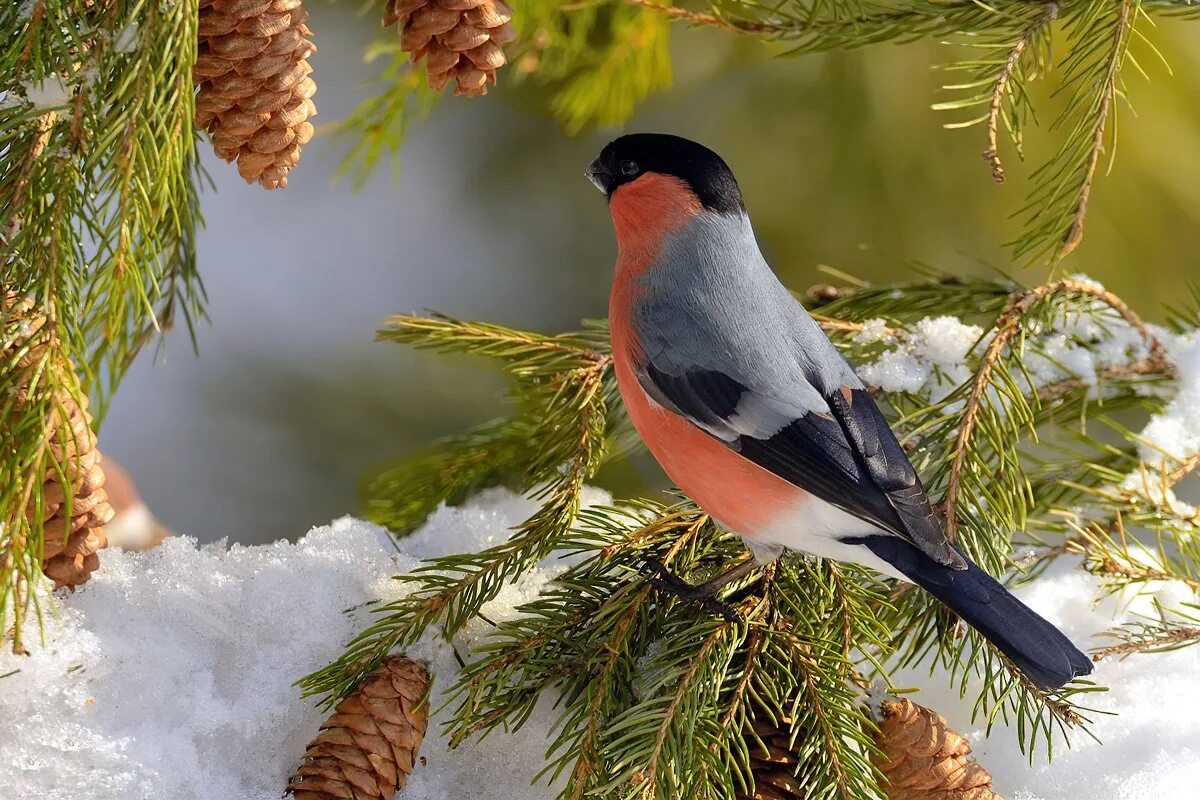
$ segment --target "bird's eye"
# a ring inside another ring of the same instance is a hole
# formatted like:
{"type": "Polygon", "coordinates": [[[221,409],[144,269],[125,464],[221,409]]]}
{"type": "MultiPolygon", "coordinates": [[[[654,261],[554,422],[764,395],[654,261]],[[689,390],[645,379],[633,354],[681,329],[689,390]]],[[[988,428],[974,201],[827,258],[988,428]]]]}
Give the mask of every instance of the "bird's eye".
{"type": "Polygon", "coordinates": [[[619,168],[622,175],[626,177],[632,177],[638,174],[639,170],[638,164],[634,161],[630,160],[625,160],[620,163],[619,168]]]}

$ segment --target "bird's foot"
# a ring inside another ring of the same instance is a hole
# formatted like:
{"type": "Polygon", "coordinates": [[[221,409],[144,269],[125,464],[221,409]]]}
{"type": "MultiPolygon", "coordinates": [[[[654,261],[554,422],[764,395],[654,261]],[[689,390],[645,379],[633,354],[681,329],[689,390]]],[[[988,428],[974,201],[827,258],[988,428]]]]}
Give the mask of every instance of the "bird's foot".
{"type": "Polygon", "coordinates": [[[744,618],[737,610],[716,598],[720,585],[714,585],[710,582],[699,585],[694,585],[671,573],[663,563],[655,558],[645,561],[655,574],[649,581],[656,588],[683,600],[694,602],[709,611],[717,614],[728,622],[745,622],[744,618]]]}

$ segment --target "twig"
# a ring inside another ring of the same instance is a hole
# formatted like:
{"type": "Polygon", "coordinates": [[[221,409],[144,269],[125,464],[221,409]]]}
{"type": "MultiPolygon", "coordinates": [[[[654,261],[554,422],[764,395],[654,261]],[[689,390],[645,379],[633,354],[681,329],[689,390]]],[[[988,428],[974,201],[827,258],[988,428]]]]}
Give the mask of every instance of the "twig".
{"type": "MultiPolygon", "coordinates": [[[[1114,366],[1097,371],[1096,376],[1098,382],[1113,380],[1128,377],[1164,374],[1164,365],[1157,359],[1145,358],[1127,364],[1114,366]]],[[[1069,378],[1040,388],[1037,392],[1037,399],[1043,403],[1055,400],[1071,392],[1086,389],[1094,385],[1081,378],[1069,378]]]]}
{"type": "Polygon", "coordinates": [[[1177,484],[1186,478],[1193,472],[1200,468],[1200,453],[1196,453],[1184,461],[1177,467],[1166,475],[1165,478],[1168,488],[1177,484]]]}
{"type": "MultiPolygon", "coordinates": [[[[1152,564],[1139,562],[1131,549],[1123,515],[1118,510],[1110,523],[1105,527],[1086,528],[1070,523],[1085,559],[1084,567],[1089,573],[1114,579],[1113,583],[1119,586],[1135,583],[1156,582],[1177,582],[1187,586],[1193,591],[1200,592],[1200,578],[1178,575],[1152,564]]],[[[1132,537],[1134,542],[1141,546],[1136,537],[1132,537]]]]}
{"type": "Polygon", "coordinates": [[[1062,697],[1053,695],[1040,688],[1018,667],[1004,654],[989,641],[985,643],[993,654],[1006,668],[1011,677],[1025,689],[1027,693],[1039,700],[1050,714],[1054,718],[1062,724],[1072,727],[1079,727],[1088,732],[1085,726],[1088,720],[1080,714],[1070,702],[1062,697]]]}
{"type": "MultiPolygon", "coordinates": [[[[748,633],[748,645],[741,675],[733,690],[725,713],[721,719],[721,728],[728,728],[736,722],[737,713],[741,705],[758,665],[758,660],[765,642],[758,626],[752,624],[748,633]]],[[[764,613],[773,614],[775,609],[770,603],[771,586],[774,580],[777,564],[773,562],[764,566],[762,579],[763,583],[761,601],[752,611],[745,614],[748,620],[761,609],[764,613]]]]}
{"type": "Polygon", "coordinates": [[[1008,55],[993,87],[987,120],[987,148],[982,154],[984,159],[991,166],[993,179],[996,183],[1002,183],[1007,179],[998,151],[998,131],[1004,99],[1008,92],[1008,87],[1025,50],[1038,34],[1058,17],[1059,9],[1056,2],[1048,2],[1044,13],[1031,24],[1016,42],[1008,55]]]}
{"type": "Polygon", "coordinates": [[[1116,656],[1122,659],[1133,654],[1149,652],[1162,648],[1169,648],[1173,646],[1200,640],[1200,627],[1181,627],[1155,636],[1127,641],[1106,647],[1094,649],[1090,653],[1092,660],[1098,662],[1110,656],[1116,656]]]}
{"type": "Polygon", "coordinates": [[[1131,25],[1130,16],[1134,0],[1122,0],[1118,20],[1114,30],[1114,49],[1104,81],[1103,91],[1095,115],[1096,123],[1088,155],[1085,174],[1078,199],[1071,213],[1071,223],[1064,235],[1055,256],[1056,261],[1064,258],[1076,249],[1082,240],[1085,219],[1096,172],[1104,145],[1104,140],[1108,127],[1109,114],[1118,90],[1117,83],[1126,48],[1125,37],[1131,25]]]}
{"type": "MultiPolygon", "coordinates": [[[[623,539],[608,545],[600,550],[600,559],[609,560],[617,553],[644,543],[674,529],[681,529],[680,534],[673,540],[677,543],[688,540],[697,534],[709,520],[708,515],[697,510],[681,509],[661,516],[633,531],[623,539]]],[[[664,559],[665,565],[676,551],[673,547],[664,559]]]]}
{"type": "Polygon", "coordinates": [[[946,534],[951,541],[956,540],[958,527],[957,512],[961,490],[962,474],[971,441],[993,371],[1008,343],[1021,327],[1021,319],[1037,302],[1054,295],[1074,295],[1091,296],[1111,308],[1142,336],[1147,345],[1149,353],[1147,360],[1158,366],[1163,373],[1172,370],[1164,346],[1143,321],[1122,299],[1097,284],[1073,279],[1061,279],[1013,294],[993,325],[995,333],[982,358],[962,414],[954,450],[944,505],[946,520],[946,534]]]}
{"type": "MultiPolygon", "coordinates": [[[[588,787],[585,782],[587,774],[603,765],[598,744],[602,734],[600,727],[605,718],[604,709],[605,697],[597,687],[588,702],[588,719],[584,733],[579,743],[579,754],[569,782],[571,789],[567,800],[582,800],[588,787]]],[[[606,687],[621,658],[622,649],[612,643],[624,641],[651,589],[648,582],[642,587],[636,600],[630,604],[614,629],[605,648],[609,653],[593,682],[593,686],[606,687]]]]}
{"type": "MultiPolygon", "coordinates": [[[[817,321],[822,329],[826,331],[856,333],[862,332],[866,328],[866,324],[839,319],[819,314],[812,313],[813,318],[817,321]]],[[[908,334],[904,329],[884,326],[881,331],[884,335],[900,339],[905,338],[908,334]]]]}
{"type": "MultiPolygon", "coordinates": [[[[43,153],[49,141],[52,130],[57,119],[57,111],[49,111],[35,118],[36,130],[35,137],[21,165],[21,171],[10,189],[6,189],[0,196],[8,196],[12,198],[14,207],[18,197],[27,185],[37,158],[43,153]]],[[[0,246],[6,245],[11,236],[21,226],[21,221],[16,214],[4,224],[4,229],[0,229],[0,246]]]]}
{"type": "Polygon", "coordinates": [[[1014,559],[1013,563],[1023,572],[1033,569],[1045,561],[1053,560],[1065,555],[1082,555],[1086,550],[1085,542],[1076,536],[1068,536],[1060,544],[1041,548],[1028,553],[1018,558],[1014,559]]]}
{"type": "Polygon", "coordinates": [[[652,9],[672,19],[687,22],[697,26],[719,27],[744,33],[767,35],[782,33],[784,29],[777,25],[760,21],[723,17],[715,14],[698,12],[652,0],[624,0],[630,5],[652,9]]]}

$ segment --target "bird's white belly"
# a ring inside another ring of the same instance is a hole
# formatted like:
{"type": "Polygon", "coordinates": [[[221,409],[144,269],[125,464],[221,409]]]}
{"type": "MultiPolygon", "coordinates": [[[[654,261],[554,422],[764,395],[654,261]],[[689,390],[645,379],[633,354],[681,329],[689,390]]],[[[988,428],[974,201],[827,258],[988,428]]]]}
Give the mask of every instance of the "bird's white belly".
{"type": "Polygon", "coordinates": [[[812,495],[808,495],[802,504],[777,516],[771,524],[743,537],[752,553],[762,561],[773,545],[837,561],[854,563],[869,567],[887,576],[907,580],[892,566],[876,556],[865,545],[842,543],[841,538],[870,535],[893,535],[838,508],[812,495]]]}

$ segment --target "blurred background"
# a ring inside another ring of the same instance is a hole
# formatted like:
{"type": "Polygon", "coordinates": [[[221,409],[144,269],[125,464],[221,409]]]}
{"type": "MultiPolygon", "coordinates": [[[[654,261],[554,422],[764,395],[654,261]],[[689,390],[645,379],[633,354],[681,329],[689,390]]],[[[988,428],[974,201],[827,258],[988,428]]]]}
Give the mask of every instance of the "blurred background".
{"type": "MultiPolygon", "coordinates": [[[[548,331],[574,329],[583,317],[604,317],[615,250],[605,204],[581,172],[616,130],[602,130],[571,137],[543,113],[531,90],[509,88],[502,70],[499,87],[482,100],[446,99],[430,118],[413,125],[399,157],[399,177],[383,162],[361,189],[333,180],[347,143],[322,135],[306,148],[286,190],[265,194],[201,147],[215,190],[204,195],[199,254],[212,322],[197,329],[198,358],[184,330],[171,331],[159,353],[145,352],[119,391],[102,430],[101,447],[130,470],[152,510],[171,528],[207,541],[225,538],[247,544],[300,536],[313,526],[358,509],[357,488],[367,467],[504,412],[503,381],[482,362],[448,359],[371,341],[388,314],[428,309],[548,331]]],[[[674,87],[646,103],[624,130],[678,132],[721,152],[738,176],[764,251],[787,285],[800,290],[825,279],[823,264],[875,283],[905,279],[909,261],[957,272],[1009,271],[1022,281],[1040,281],[1046,268],[1011,265],[1004,243],[1016,235],[1028,171],[1053,151],[1047,132],[1029,131],[1026,165],[1007,150],[1008,183],[996,186],[982,157],[983,129],[943,130],[950,117],[930,109],[947,77],[929,68],[946,57],[933,42],[795,58],[771,58],[766,48],[721,33],[673,29],[674,87]]],[[[1200,157],[1200,56],[1193,26],[1162,19],[1153,36],[1175,75],[1157,62],[1143,63],[1151,81],[1130,74],[1130,107],[1119,110],[1119,157],[1094,192],[1084,243],[1063,268],[1095,277],[1154,320],[1200,275],[1200,157]]],[[[379,66],[363,64],[363,48],[380,34],[376,19],[357,16],[352,5],[306,0],[319,52],[313,57],[321,124],[333,123],[352,112],[379,66]]],[[[609,476],[618,491],[653,474],[609,476]]]]}

